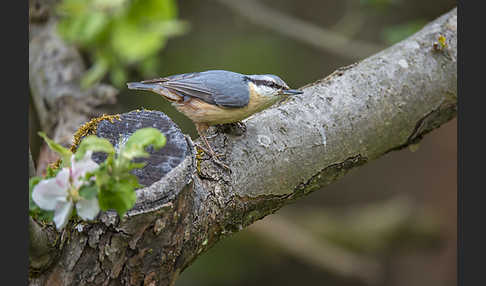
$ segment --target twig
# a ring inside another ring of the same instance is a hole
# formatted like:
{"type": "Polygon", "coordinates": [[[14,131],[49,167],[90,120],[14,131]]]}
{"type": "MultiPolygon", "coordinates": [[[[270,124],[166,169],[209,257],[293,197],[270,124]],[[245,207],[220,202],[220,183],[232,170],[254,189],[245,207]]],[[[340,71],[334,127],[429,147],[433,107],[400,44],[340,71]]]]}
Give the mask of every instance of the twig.
{"type": "Polygon", "coordinates": [[[345,2],[346,6],[344,14],[340,19],[329,28],[329,30],[347,36],[348,38],[352,38],[360,31],[363,26],[364,20],[364,15],[359,5],[358,1],[352,0],[346,0],[345,2]]]}
{"type": "Polygon", "coordinates": [[[352,39],[348,37],[305,21],[292,17],[262,4],[257,1],[251,0],[239,1],[241,0],[217,0],[239,14],[247,18],[254,23],[266,27],[284,35],[303,42],[323,50],[351,59],[360,59],[368,56],[384,48],[384,46],[368,42],[352,39]]]}
{"type": "Polygon", "coordinates": [[[285,219],[279,215],[273,215],[252,225],[249,229],[258,235],[270,240],[278,245],[291,254],[311,264],[319,267],[326,271],[347,277],[351,277],[358,278],[370,285],[376,285],[382,280],[382,266],[375,260],[355,254],[343,248],[322,239],[317,239],[304,228],[298,226],[285,219]]]}

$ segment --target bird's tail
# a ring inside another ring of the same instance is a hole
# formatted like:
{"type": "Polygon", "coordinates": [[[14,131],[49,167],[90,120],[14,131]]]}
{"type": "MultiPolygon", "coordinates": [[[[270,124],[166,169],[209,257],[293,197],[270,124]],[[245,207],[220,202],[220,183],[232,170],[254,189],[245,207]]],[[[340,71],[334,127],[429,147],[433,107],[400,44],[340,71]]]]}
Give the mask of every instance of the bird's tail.
{"type": "Polygon", "coordinates": [[[161,95],[171,101],[181,101],[182,97],[175,93],[170,91],[170,90],[158,83],[150,83],[132,82],[128,82],[127,85],[128,89],[137,90],[141,90],[150,91],[161,95]]]}
{"type": "Polygon", "coordinates": [[[153,91],[157,89],[158,85],[156,84],[148,84],[137,82],[128,82],[127,85],[128,89],[141,90],[153,91]]]}

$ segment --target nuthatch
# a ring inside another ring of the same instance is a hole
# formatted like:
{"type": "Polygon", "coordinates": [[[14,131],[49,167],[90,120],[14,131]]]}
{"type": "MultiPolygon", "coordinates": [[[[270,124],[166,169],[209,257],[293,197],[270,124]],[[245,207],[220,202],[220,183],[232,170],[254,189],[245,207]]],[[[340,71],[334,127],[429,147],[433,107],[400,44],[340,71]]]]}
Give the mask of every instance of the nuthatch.
{"type": "Polygon", "coordinates": [[[235,72],[220,70],[211,70],[207,71],[182,74],[138,82],[126,83],[129,89],[152,91],[161,95],[173,103],[176,109],[184,114],[193,121],[199,134],[209,149],[212,156],[217,157],[203,133],[212,125],[238,122],[252,115],[269,107],[285,96],[299,94],[304,92],[291,89],[282,79],[275,75],[270,74],[260,75],[245,75],[235,72]]]}

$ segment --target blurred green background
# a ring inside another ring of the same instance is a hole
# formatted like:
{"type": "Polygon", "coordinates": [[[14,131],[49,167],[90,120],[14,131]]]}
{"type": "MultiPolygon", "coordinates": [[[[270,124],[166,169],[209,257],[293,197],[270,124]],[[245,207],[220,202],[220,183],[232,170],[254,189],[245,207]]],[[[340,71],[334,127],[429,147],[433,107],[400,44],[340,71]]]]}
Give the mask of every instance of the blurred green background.
{"type": "MultiPolygon", "coordinates": [[[[306,197],[222,241],[198,259],[181,276],[176,285],[343,285],[456,285],[456,245],[457,139],[456,124],[454,120],[425,137],[418,149],[393,152],[354,171],[338,182],[306,197]]],[[[331,48],[318,47],[301,38],[289,36],[287,25],[265,25],[265,16],[260,22],[252,20],[252,15],[278,10],[287,19],[298,19],[324,30],[351,38],[347,46],[366,53],[355,41],[383,48],[403,39],[420,29],[426,23],[455,7],[455,0],[420,1],[416,0],[297,0],[256,1],[266,9],[257,9],[243,0],[133,0],[64,0],[57,11],[63,20],[59,24],[59,31],[64,38],[79,48],[89,68],[83,80],[85,87],[100,80],[121,88],[117,104],[108,107],[113,114],[141,108],[160,110],[170,116],[186,134],[196,137],[194,125],[159,96],[146,92],[128,91],[124,83],[180,73],[218,69],[224,69],[249,74],[276,73],[292,87],[297,88],[324,77],[340,67],[354,63],[366,55],[345,56],[331,48]],[[238,1],[246,3],[243,10],[236,9],[238,1]]]]}

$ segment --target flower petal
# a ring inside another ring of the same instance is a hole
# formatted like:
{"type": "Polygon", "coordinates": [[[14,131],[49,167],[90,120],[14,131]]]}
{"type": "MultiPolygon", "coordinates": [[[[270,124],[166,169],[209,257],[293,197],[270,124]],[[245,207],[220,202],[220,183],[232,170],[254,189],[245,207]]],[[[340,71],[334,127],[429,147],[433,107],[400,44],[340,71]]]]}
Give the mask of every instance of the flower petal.
{"type": "Polygon", "coordinates": [[[56,225],[56,228],[59,230],[65,227],[65,226],[69,220],[73,207],[73,203],[72,201],[68,201],[66,202],[59,202],[56,207],[53,220],[56,225]]]}
{"type": "Polygon", "coordinates": [[[87,172],[92,171],[98,168],[98,164],[91,159],[92,151],[87,151],[84,157],[78,161],[75,160],[73,154],[72,161],[72,174],[71,174],[73,181],[73,185],[78,188],[81,184],[77,180],[87,172]]]}
{"type": "Polygon", "coordinates": [[[76,204],[77,214],[84,220],[92,220],[96,217],[100,210],[97,198],[96,197],[94,198],[89,200],[83,199],[79,200],[76,204]]]}
{"type": "Polygon", "coordinates": [[[34,188],[32,192],[32,198],[35,203],[42,209],[47,210],[54,210],[59,202],[65,202],[68,194],[67,190],[69,187],[69,170],[65,168],[60,171],[55,178],[40,181],[34,188]]]}

